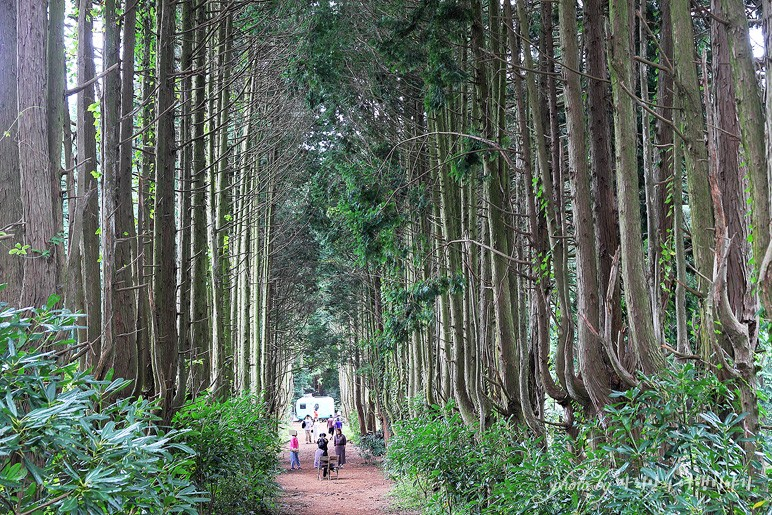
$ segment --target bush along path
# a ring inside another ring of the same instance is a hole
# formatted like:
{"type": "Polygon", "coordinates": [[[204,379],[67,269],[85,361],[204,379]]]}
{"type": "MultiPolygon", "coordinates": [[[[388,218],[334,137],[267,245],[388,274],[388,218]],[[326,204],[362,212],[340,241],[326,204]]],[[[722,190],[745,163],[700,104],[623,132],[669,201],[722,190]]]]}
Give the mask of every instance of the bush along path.
{"type": "Polygon", "coordinates": [[[408,512],[392,506],[394,502],[389,493],[394,484],[386,478],[379,466],[363,458],[358,447],[349,442],[346,452],[347,464],[341,469],[337,478],[317,480],[317,473],[313,465],[315,451],[317,447],[315,443],[305,444],[305,434],[300,428],[299,423],[294,423],[293,428],[297,430],[300,443],[300,456],[301,470],[289,471],[289,459],[288,442],[280,454],[282,473],[277,477],[283,492],[279,500],[279,514],[284,515],[295,515],[299,513],[318,513],[328,515],[349,515],[353,513],[360,515],[377,515],[384,514],[415,515],[415,512],[408,512]]]}

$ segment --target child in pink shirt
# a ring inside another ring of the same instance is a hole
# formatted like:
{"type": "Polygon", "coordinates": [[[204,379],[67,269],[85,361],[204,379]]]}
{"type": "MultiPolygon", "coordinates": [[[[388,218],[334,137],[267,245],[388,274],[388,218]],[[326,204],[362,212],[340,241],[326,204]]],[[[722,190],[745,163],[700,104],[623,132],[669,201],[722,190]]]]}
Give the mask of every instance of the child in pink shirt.
{"type": "Polygon", "coordinates": [[[290,442],[290,460],[291,470],[295,470],[296,466],[298,470],[300,469],[299,454],[299,443],[298,439],[296,435],[292,435],[290,442]]]}

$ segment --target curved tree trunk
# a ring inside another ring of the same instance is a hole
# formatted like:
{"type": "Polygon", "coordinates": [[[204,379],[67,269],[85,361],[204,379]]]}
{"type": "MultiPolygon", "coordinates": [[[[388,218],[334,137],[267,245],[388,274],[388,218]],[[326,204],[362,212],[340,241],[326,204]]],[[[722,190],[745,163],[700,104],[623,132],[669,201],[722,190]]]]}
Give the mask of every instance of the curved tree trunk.
{"type": "Polygon", "coordinates": [[[576,9],[575,0],[561,0],[559,5],[561,44],[564,63],[563,73],[565,82],[564,93],[568,139],[569,176],[572,187],[576,251],[579,368],[595,412],[600,413],[608,402],[613,383],[613,370],[600,342],[601,313],[600,306],[595,230],[590,189],[590,175],[586,159],[587,153],[581,87],[579,73],[570,70],[579,70],[579,50],[577,44],[579,37],[576,30],[576,9]]]}

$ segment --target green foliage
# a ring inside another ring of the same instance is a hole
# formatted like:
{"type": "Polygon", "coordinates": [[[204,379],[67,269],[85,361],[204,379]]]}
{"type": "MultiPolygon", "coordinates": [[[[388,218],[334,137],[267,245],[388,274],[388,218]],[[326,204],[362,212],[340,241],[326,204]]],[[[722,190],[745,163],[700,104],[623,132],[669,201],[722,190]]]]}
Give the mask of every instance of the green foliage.
{"type": "Polygon", "coordinates": [[[402,73],[420,73],[424,84],[424,98],[425,108],[430,112],[442,108],[453,90],[469,78],[461,62],[461,55],[456,49],[465,40],[471,19],[470,12],[465,4],[456,0],[446,1],[429,0],[409,5],[396,5],[391,16],[386,17],[379,23],[389,36],[382,41],[376,44],[393,69],[402,73]]]}
{"type": "Polygon", "coordinates": [[[490,152],[484,144],[479,139],[470,137],[465,137],[461,139],[462,150],[452,157],[450,174],[453,179],[460,183],[464,183],[482,173],[483,153],[490,152]]]}
{"type": "Polygon", "coordinates": [[[769,464],[768,435],[755,441],[767,453],[756,456],[767,472],[751,477],[743,448],[742,417],[735,412],[732,392],[715,377],[687,365],[648,379],[645,385],[617,395],[615,404],[606,410],[603,426],[599,423],[583,428],[577,441],[570,440],[562,433],[550,434],[547,446],[499,419],[485,432],[477,433],[465,426],[452,404],[444,407],[434,406],[417,418],[395,424],[387,456],[388,469],[396,476],[416,485],[426,499],[427,513],[481,513],[492,514],[529,513],[633,514],[654,513],[766,513],[769,509],[768,484],[769,464]]]}
{"type": "MultiPolygon", "coordinates": [[[[296,7],[296,14],[301,9],[305,10],[302,20],[302,29],[306,35],[299,43],[295,58],[291,60],[285,78],[290,86],[305,94],[307,103],[312,109],[324,104],[332,106],[343,101],[340,85],[345,75],[345,64],[350,61],[346,58],[346,49],[353,49],[355,43],[347,38],[353,33],[347,25],[347,19],[340,16],[339,9],[327,2],[319,2],[307,7],[296,7]]],[[[335,110],[330,108],[327,112],[331,117],[335,110]]]]}
{"type": "Polygon", "coordinates": [[[276,456],[280,449],[277,430],[277,422],[268,416],[264,405],[255,397],[247,396],[218,400],[209,395],[203,395],[189,402],[174,416],[173,426],[186,430],[185,441],[196,453],[192,479],[197,486],[209,493],[210,499],[207,512],[215,514],[271,513],[279,489],[274,477],[278,473],[276,456]]]}
{"type": "Polygon", "coordinates": [[[759,386],[757,393],[759,400],[759,408],[762,423],[770,427],[772,420],[772,342],[770,339],[770,323],[762,317],[759,327],[759,338],[756,356],[759,386]]]}
{"type": "Polygon", "coordinates": [[[22,245],[21,243],[16,243],[14,247],[9,250],[9,254],[12,255],[27,255],[27,251],[30,249],[30,245],[24,244],[26,245],[22,245]]]}
{"type": "Polygon", "coordinates": [[[357,444],[360,449],[361,455],[366,463],[372,462],[376,459],[386,455],[386,449],[383,431],[378,431],[374,433],[369,433],[358,438],[357,444]]]}
{"type": "Polygon", "coordinates": [[[377,178],[375,171],[370,169],[365,163],[343,164],[336,165],[337,171],[345,182],[345,187],[338,199],[337,205],[328,209],[328,216],[347,230],[355,241],[354,250],[362,266],[371,261],[382,262],[397,254],[396,232],[402,220],[387,184],[382,184],[377,178]]]}
{"type": "Polygon", "coordinates": [[[0,391],[5,393],[0,405],[0,504],[3,512],[18,513],[94,514],[113,513],[197,513],[196,505],[203,500],[189,480],[192,451],[179,442],[181,433],[174,430],[164,434],[155,425],[157,418],[152,413],[158,407],[145,400],[113,400],[129,382],[120,379],[101,381],[78,369],[77,363],[63,362],[51,349],[61,349],[74,341],[61,338],[76,329],[74,317],[70,313],[49,309],[60,299],[52,295],[46,308],[26,317],[26,311],[17,311],[0,304],[0,391]]]}
{"type": "Polygon", "coordinates": [[[406,342],[413,332],[429,325],[434,319],[434,305],[437,297],[447,293],[455,294],[463,291],[464,277],[460,274],[453,277],[445,277],[418,282],[406,288],[400,286],[392,289],[384,289],[384,299],[386,304],[384,336],[386,340],[386,348],[392,348],[397,344],[406,342]]]}

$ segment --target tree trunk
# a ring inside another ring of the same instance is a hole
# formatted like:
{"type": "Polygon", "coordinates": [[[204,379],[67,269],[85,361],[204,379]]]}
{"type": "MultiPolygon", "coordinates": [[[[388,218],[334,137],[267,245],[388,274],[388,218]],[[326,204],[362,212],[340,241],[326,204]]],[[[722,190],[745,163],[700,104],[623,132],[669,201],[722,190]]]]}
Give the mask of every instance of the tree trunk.
{"type": "MultiPolygon", "coordinates": [[[[587,107],[589,112],[589,145],[590,165],[593,177],[592,184],[597,243],[599,299],[605,298],[609,283],[613,257],[619,246],[618,213],[616,207],[614,180],[614,164],[611,154],[611,126],[609,117],[612,110],[608,79],[605,29],[606,17],[601,0],[587,0],[584,13],[585,45],[587,55],[588,89],[587,107]]],[[[621,290],[617,281],[612,298],[612,307],[611,334],[614,339],[622,329],[621,290]]]]}
{"type": "MultiPolygon", "coordinates": [[[[555,162],[555,156],[549,157],[544,128],[544,114],[535,80],[532,74],[526,74],[525,81],[531,110],[538,167],[540,174],[543,203],[552,257],[556,295],[560,316],[557,322],[558,344],[556,355],[555,367],[560,384],[564,387],[571,397],[581,404],[586,404],[589,400],[585,387],[574,372],[573,331],[571,317],[567,315],[571,310],[568,280],[566,250],[563,235],[563,225],[559,217],[561,195],[554,190],[562,188],[562,183],[554,184],[552,167],[560,165],[555,162]]],[[[517,12],[520,34],[529,34],[529,24],[523,2],[518,2],[517,12]]],[[[526,49],[523,53],[524,58],[523,62],[525,69],[534,69],[530,51],[526,49]]],[[[560,143],[553,137],[553,147],[560,143]]]]}
{"type": "Polygon", "coordinates": [[[134,214],[133,196],[134,92],[134,52],[136,37],[137,6],[136,1],[133,6],[129,4],[123,14],[124,36],[122,48],[122,70],[120,134],[116,208],[115,217],[116,243],[115,254],[116,262],[120,267],[116,272],[116,280],[113,305],[121,312],[120,319],[115,318],[115,371],[118,376],[135,380],[134,393],[139,394],[141,386],[136,380],[138,372],[137,325],[137,294],[147,294],[136,277],[142,272],[136,269],[137,238],[134,214]]]}
{"type": "Polygon", "coordinates": [[[156,333],[152,341],[152,354],[156,393],[161,400],[163,422],[168,424],[173,414],[173,403],[178,362],[176,278],[175,219],[175,150],[174,109],[174,52],[175,10],[173,0],[161,0],[158,10],[157,80],[158,88],[157,98],[156,155],[156,190],[154,236],[154,257],[155,279],[152,311],[154,315],[156,333]]]}
{"type": "MultiPolygon", "coordinates": [[[[59,241],[52,244],[60,247],[56,253],[57,267],[62,275],[64,271],[65,257],[63,222],[63,207],[61,177],[65,174],[62,165],[62,158],[64,126],[65,58],[64,28],[65,24],[65,0],[49,0],[48,13],[48,34],[47,53],[48,79],[47,83],[48,93],[48,135],[49,155],[54,191],[54,208],[55,232],[59,241]]],[[[70,209],[67,216],[71,225],[74,220],[74,210],[70,209]]],[[[63,291],[62,285],[57,285],[58,290],[63,291]]],[[[60,282],[64,282],[62,276],[60,282]]]]}
{"type": "MultiPolygon", "coordinates": [[[[767,169],[764,126],[761,122],[764,118],[764,111],[762,107],[762,94],[757,80],[747,18],[745,14],[745,4],[740,0],[716,0],[710,10],[718,13],[726,22],[722,28],[726,30],[729,59],[735,91],[734,97],[737,108],[737,114],[744,153],[743,159],[747,165],[747,175],[749,184],[752,227],[752,247],[755,272],[758,272],[770,241],[770,196],[767,169]]],[[[738,312],[741,322],[747,324],[748,320],[743,318],[738,312]]]]}
{"type": "MultiPolygon", "coordinates": [[[[94,113],[90,108],[95,102],[95,89],[93,84],[83,87],[77,96],[77,126],[78,200],[82,214],[82,235],[80,243],[82,260],[80,285],[84,293],[84,310],[87,316],[86,322],[87,328],[86,333],[92,349],[86,354],[85,365],[95,366],[101,352],[102,321],[101,316],[101,274],[99,260],[100,256],[99,217],[99,200],[98,195],[96,133],[94,113]]],[[[78,12],[78,83],[87,84],[95,75],[93,39],[92,0],[80,0],[78,12]]]]}
{"type": "Polygon", "coordinates": [[[7,284],[6,288],[0,290],[0,302],[6,302],[16,307],[20,301],[23,281],[23,256],[8,253],[16,244],[24,242],[23,227],[23,213],[21,197],[21,179],[19,165],[19,150],[17,146],[18,135],[16,121],[18,112],[17,105],[17,33],[16,0],[0,0],[0,12],[4,13],[0,18],[0,70],[3,70],[0,80],[0,157],[0,196],[0,230],[10,236],[0,240],[0,284],[7,284]]]}
{"type": "Polygon", "coordinates": [[[587,154],[582,93],[579,73],[570,70],[580,70],[575,0],[561,0],[559,5],[561,45],[564,64],[564,95],[568,140],[569,176],[572,187],[576,253],[579,368],[595,412],[600,413],[608,402],[614,382],[613,370],[603,349],[599,336],[601,324],[595,229],[590,188],[590,175],[586,158],[587,154]]]}
{"type": "Polygon", "coordinates": [[[212,334],[211,329],[210,283],[208,269],[210,265],[207,237],[207,169],[205,139],[206,107],[207,107],[205,85],[207,74],[206,47],[206,0],[199,0],[196,7],[195,73],[192,82],[191,105],[192,117],[192,160],[193,174],[191,186],[193,190],[191,207],[192,211],[192,297],[191,358],[193,396],[201,389],[209,386],[210,378],[210,362],[209,345],[212,334]]]}
{"type": "Polygon", "coordinates": [[[142,88],[144,103],[142,114],[144,132],[142,136],[142,155],[137,194],[137,228],[138,232],[137,249],[137,283],[147,285],[138,291],[137,328],[138,373],[137,388],[147,395],[154,391],[154,383],[152,370],[151,341],[154,337],[153,330],[153,314],[150,308],[153,291],[153,237],[154,226],[151,217],[151,196],[150,185],[154,181],[155,133],[152,120],[154,120],[154,76],[151,72],[151,55],[154,55],[157,46],[153,25],[153,19],[148,10],[144,10],[142,18],[142,37],[143,41],[142,66],[143,73],[142,88]]]}
{"type": "MultiPolygon", "coordinates": [[[[713,273],[713,254],[711,250],[713,238],[713,210],[708,181],[708,156],[704,133],[706,127],[704,114],[700,96],[700,86],[695,62],[696,58],[694,47],[694,30],[691,19],[689,2],[684,0],[671,0],[671,12],[674,50],[673,59],[675,93],[675,105],[681,108],[675,111],[675,119],[683,144],[686,179],[691,217],[691,240],[696,274],[697,290],[703,295],[707,295],[709,288],[709,279],[713,273]]],[[[712,346],[712,329],[708,328],[701,333],[707,337],[708,342],[702,342],[704,355],[712,346]]],[[[680,192],[680,183],[674,186],[674,192],[680,192]]],[[[680,272],[679,280],[684,281],[680,272]]],[[[677,172],[676,179],[681,176],[677,172]]]]}
{"type": "Polygon", "coordinates": [[[56,218],[61,200],[58,173],[51,165],[49,149],[47,61],[46,49],[47,35],[47,3],[39,0],[18,0],[17,6],[17,95],[19,168],[25,232],[25,244],[29,246],[24,261],[23,278],[20,305],[24,307],[41,307],[51,295],[59,290],[58,246],[55,244],[59,222],[56,218]]]}
{"type": "Polygon", "coordinates": [[[628,320],[631,329],[629,335],[638,365],[645,374],[656,373],[664,364],[664,357],[654,331],[652,309],[644,272],[645,264],[642,245],[641,220],[639,209],[639,192],[635,136],[637,132],[633,97],[634,85],[632,71],[631,30],[634,21],[630,0],[611,0],[610,13],[612,31],[610,59],[610,74],[615,108],[614,115],[617,191],[619,206],[619,217],[621,248],[622,271],[628,320]]]}
{"type": "Polygon", "coordinates": [[[193,1],[183,2],[181,19],[182,39],[180,58],[180,66],[183,76],[180,95],[181,101],[180,139],[182,143],[179,203],[181,207],[180,212],[180,229],[178,236],[180,272],[179,295],[178,342],[180,356],[177,374],[177,388],[174,405],[181,406],[184,402],[193,366],[191,338],[192,334],[192,225],[193,214],[192,209],[193,165],[192,146],[187,139],[192,137],[192,81],[193,47],[195,39],[193,1]]]}

